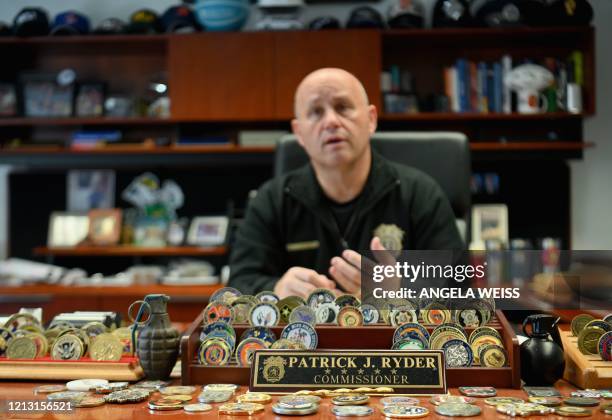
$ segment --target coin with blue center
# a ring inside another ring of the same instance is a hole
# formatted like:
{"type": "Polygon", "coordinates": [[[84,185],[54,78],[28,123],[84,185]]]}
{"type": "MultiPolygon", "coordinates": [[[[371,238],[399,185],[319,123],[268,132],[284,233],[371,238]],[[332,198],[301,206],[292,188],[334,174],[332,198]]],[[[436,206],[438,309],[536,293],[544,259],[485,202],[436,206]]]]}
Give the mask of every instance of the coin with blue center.
{"type": "Polygon", "coordinates": [[[472,365],[473,361],[473,353],[469,344],[465,341],[457,339],[452,339],[442,344],[442,349],[444,353],[447,367],[468,367],[472,365]]]}
{"type": "Polygon", "coordinates": [[[374,411],[371,407],[356,405],[349,405],[347,406],[335,406],[331,408],[331,412],[335,415],[341,417],[356,417],[372,415],[374,411]]]}
{"type": "Polygon", "coordinates": [[[362,313],[365,325],[375,324],[379,322],[380,316],[378,309],[374,306],[370,304],[362,304],[359,309],[362,313]]]}
{"type": "Polygon", "coordinates": [[[315,329],[309,324],[302,322],[296,322],[287,325],[283,330],[281,334],[281,337],[289,340],[298,342],[303,344],[307,349],[312,350],[316,349],[318,344],[318,337],[315,329]]]}
{"type": "Polygon", "coordinates": [[[306,305],[302,305],[297,307],[293,310],[289,316],[289,323],[298,322],[304,322],[314,326],[316,323],[316,315],[313,309],[306,305]]]}
{"type": "Polygon", "coordinates": [[[240,341],[244,340],[244,339],[252,337],[261,339],[268,343],[270,347],[275,342],[277,338],[271,329],[267,327],[252,327],[245,330],[241,336],[240,341]]]}
{"type": "Polygon", "coordinates": [[[429,341],[430,335],[425,327],[418,323],[409,322],[401,325],[398,327],[396,329],[393,336],[393,342],[396,342],[408,335],[412,336],[412,332],[422,336],[425,340],[429,341]]]}
{"type": "Polygon", "coordinates": [[[603,361],[612,361],[612,330],[602,335],[599,340],[598,345],[598,352],[601,357],[603,361]]]}

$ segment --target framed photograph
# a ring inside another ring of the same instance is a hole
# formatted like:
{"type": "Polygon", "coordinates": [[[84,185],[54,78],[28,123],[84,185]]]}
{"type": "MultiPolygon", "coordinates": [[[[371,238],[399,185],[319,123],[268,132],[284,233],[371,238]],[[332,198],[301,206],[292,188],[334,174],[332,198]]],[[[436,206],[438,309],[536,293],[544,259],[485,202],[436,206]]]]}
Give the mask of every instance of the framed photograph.
{"type": "Polygon", "coordinates": [[[137,218],[134,229],[134,244],[141,247],[163,247],[167,245],[168,220],[161,218],[156,218],[148,216],[141,216],[137,218]]]}
{"type": "Polygon", "coordinates": [[[104,83],[84,83],[79,85],[78,93],[75,102],[75,115],[79,117],[101,117],[104,113],[105,89],[104,83]]]}
{"type": "Polygon", "coordinates": [[[89,241],[95,245],[114,245],[119,242],[121,230],[121,221],[122,213],[121,209],[95,209],[89,211],[89,241]]]}
{"type": "Polygon", "coordinates": [[[89,218],[87,214],[75,212],[54,212],[50,214],[47,242],[48,247],[73,247],[78,245],[82,242],[87,239],[89,228],[89,218]]]}
{"type": "Polygon", "coordinates": [[[472,209],[472,242],[483,242],[492,239],[498,240],[507,245],[509,240],[508,225],[508,207],[504,204],[488,204],[484,205],[474,205],[472,209]]]}
{"type": "Polygon", "coordinates": [[[70,170],[67,175],[67,208],[71,211],[86,212],[92,209],[109,209],[114,208],[115,199],[115,171],[111,170],[70,170]]]}
{"type": "Polygon", "coordinates": [[[18,113],[18,108],[16,86],[10,83],[0,83],[0,117],[15,117],[18,113]]]}
{"type": "Polygon", "coordinates": [[[187,240],[188,244],[198,246],[215,246],[225,244],[229,222],[229,218],[225,216],[211,216],[209,217],[196,217],[192,220],[189,231],[187,240]]]}
{"type": "Polygon", "coordinates": [[[30,76],[23,81],[23,91],[24,111],[25,117],[71,117],[73,114],[74,84],[62,85],[58,84],[54,76],[30,76]]]}

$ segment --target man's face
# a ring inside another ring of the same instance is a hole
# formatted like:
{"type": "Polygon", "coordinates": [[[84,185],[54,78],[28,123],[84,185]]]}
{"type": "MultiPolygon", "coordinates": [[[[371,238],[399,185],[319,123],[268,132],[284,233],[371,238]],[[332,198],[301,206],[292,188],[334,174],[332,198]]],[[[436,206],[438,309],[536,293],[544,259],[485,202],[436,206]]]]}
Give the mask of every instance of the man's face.
{"type": "Polygon", "coordinates": [[[357,80],[351,75],[342,71],[324,70],[306,78],[299,88],[296,97],[296,118],[292,122],[293,131],[315,165],[323,167],[334,167],[350,165],[363,156],[368,149],[370,136],[376,130],[376,108],[372,105],[368,105],[365,93],[357,80]]]}

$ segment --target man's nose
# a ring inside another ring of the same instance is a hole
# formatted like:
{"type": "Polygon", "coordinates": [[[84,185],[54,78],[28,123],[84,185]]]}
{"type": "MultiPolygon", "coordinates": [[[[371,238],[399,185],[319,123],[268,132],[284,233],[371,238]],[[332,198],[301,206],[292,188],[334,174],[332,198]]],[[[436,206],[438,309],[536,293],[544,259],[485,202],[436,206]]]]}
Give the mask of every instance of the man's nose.
{"type": "Polygon", "coordinates": [[[324,120],[324,127],[325,129],[336,128],[340,125],[339,117],[336,112],[332,109],[328,109],[325,113],[324,120]]]}

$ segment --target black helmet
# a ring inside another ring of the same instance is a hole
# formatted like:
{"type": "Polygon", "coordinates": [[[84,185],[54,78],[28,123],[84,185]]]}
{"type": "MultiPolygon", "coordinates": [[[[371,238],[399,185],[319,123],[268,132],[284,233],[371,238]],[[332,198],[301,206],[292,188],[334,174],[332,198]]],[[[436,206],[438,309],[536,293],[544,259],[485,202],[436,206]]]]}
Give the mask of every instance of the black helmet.
{"type": "Polygon", "coordinates": [[[13,31],[16,36],[41,36],[48,35],[49,31],[49,20],[47,12],[43,9],[34,7],[26,7],[19,12],[14,19],[13,26],[13,31]]]}
{"type": "Polygon", "coordinates": [[[422,3],[418,0],[396,0],[389,10],[388,17],[388,23],[391,28],[422,28],[424,25],[424,9],[422,3]]]}
{"type": "Polygon", "coordinates": [[[335,29],[340,29],[341,27],[340,21],[336,18],[331,16],[325,16],[316,18],[309,23],[308,27],[312,30],[335,29]]]}
{"type": "Polygon", "coordinates": [[[357,8],[352,11],[346,25],[347,28],[384,28],[384,22],[382,17],[380,13],[376,10],[371,7],[367,6],[362,6],[357,8]]]}
{"type": "Polygon", "coordinates": [[[556,26],[587,26],[591,22],[593,15],[593,8],[587,0],[553,0],[548,6],[547,10],[549,17],[549,23],[556,26]]]}
{"type": "Polygon", "coordinates": [[[492,27],[509,26],[522,26],[527,23],[523,15],[522,6],[525,3],[520,0],[473,0],[470,9],[475,23],[480,26],[492,27]]]}
{"type": "Polygon", "coordinates": [[[467,27],[472,25],[472,21],[469,9],[469,6],[466,0],[437,0],[434,7],[433,14],[433,18],[432,27],[467,27]]]}

